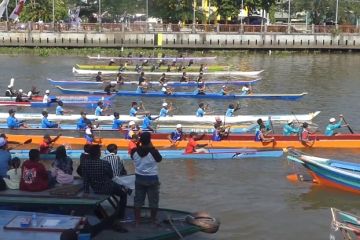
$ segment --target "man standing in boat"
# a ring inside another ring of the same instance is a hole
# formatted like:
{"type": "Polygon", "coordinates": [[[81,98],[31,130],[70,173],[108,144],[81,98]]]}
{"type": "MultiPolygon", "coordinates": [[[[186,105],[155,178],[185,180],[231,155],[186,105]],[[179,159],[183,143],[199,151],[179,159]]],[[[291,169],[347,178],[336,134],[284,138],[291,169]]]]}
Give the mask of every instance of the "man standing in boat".
{"type": "Polygon", "coordinates": [[[149,207],[151,210],[151,220],[154,225],[157,225],[157,213],[159,205],[159,192],[160,184],[158,174],[158,168],[157,164],[162,161],[162,157],[158,150],[154,148],[151,142],[151,135],[149,132],[145,132],[140,135],[140,145],[136,148],[131,151],[131,158],[133,159],[135,168],[135,186],[134,207],[135,221],[136,225],[140,225],[141,215],[141,207],[144,205],[146,196],[148,197],[149,207]]]}

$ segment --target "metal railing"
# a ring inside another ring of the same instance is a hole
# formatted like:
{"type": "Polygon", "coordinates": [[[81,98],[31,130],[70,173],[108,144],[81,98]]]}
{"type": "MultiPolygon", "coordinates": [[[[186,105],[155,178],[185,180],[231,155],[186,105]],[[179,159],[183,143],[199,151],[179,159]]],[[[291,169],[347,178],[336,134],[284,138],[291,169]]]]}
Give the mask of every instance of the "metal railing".
{"type": "Polygon", "coordinates": [[[289,34],[293,33],[300,34],[338,34],[342,33],[347,34],[360,34],[360,27],[353,25],[340,25],[336,26],[320,25],[292,24],[252,25],[242,24],[197,24],[193,30],[193,24],[160,24],[139,22],[124,24],[126,23],[104,23],[100,25],[96,23],[80,23],[82,24],[56,23],[53,27],[52,23],[36,23],[32,22],[22,23],[0,22],[0,31],[3,32],[91,32],[121,32],[144,33],[178,33],[187,32],[206,33],[227,33],[231,34],[250,33],[278,33],[289,34]]]}

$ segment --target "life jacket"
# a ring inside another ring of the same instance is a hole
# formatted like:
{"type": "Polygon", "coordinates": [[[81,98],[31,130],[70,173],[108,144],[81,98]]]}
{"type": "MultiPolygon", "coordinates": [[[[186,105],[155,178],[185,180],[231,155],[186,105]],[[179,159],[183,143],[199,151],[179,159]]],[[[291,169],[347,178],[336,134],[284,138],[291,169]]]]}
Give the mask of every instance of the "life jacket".
{"type": "Polygon", "coordinates": [[[222,140],[218,130],[214,130],[213,134],[212,135],[212,140],[215,141],[221,141],[222,140]]]}
{"type": "Polygon", "coordinates": [[[181,140],[183,135],[183,132],[180,132],[176,130],[171,134],[172,140],[177,141],[181,140]]]}

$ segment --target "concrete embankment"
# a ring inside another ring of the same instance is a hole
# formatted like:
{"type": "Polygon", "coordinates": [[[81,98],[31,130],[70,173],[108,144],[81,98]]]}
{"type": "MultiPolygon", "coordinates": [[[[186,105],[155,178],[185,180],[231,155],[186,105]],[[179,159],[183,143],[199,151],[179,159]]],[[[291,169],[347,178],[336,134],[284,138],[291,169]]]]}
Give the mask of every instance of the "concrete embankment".
{"type": "Polygon", "coordinates": [[[254,49],[301,50],[356,50],[360,49],[360,34],[301,34],[261,33],[247,34],[231,33],[150,33],[109,32],[105,33],[73,32],[57,32],[53,33],[39,32],[0,32],[0,46],[9,47],[15,47],[17,46],[26,47],[107,47],[111,48],[118,47],[130,47],[151,48],[155,47],[172,48],[207,49],[254,49]]]}

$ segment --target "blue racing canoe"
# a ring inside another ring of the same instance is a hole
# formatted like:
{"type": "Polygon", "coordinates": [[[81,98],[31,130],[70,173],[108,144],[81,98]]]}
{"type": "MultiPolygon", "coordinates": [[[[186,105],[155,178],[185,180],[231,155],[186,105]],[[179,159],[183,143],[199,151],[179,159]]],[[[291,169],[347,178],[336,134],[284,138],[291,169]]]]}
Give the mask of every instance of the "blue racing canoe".
{"type": "MultiPolygon", "coordinates": [[[[236,94],[223,95],[220,93],[195,94],[192,92],[176,92],[172,94],[165,94],[162,92],[156,92],[138,93],[135,91],[117,91],[115,95],[122,96],[128,96],[151,97],[174,98],[200,98],[223,99],[255,99],[278,100],[297,100],[301,98],[307,94],[307,91],[299,94],[250,94],[246,95],[236,94]]],[[[63,88],[59,86],[56,86],[59,90],[66,94],[107,94],[103,91],[97,90],[73,89],[63,88]]]]}
{"type": "MultiPolygon", "coordinates": [[[[197,153],[185,154],[183,150],[159,150],[163,158],[167,160],[181,159],[218,160],[226,159],[247,158],[275,158],[283,156],[283,151],[279,150],[267,150],[245,149],[209,149],[209,153],[197,153]]],[[[29,150],[11,150],[12,157],[18,157],[21,159],[28,159],[28,154],[29,150]]],[[[79,159],[81,154],[84,150],[67,150],[67,155],[73,159],[79,159]]],[[[117,154],[124,160],[131,160],[127,150],[119,150],[117,154]]],[[[55,154],[43,154],[40,159],[50,160],[55,158],[55,154]]],[[[103,151],[103,155],[107,154],[103,151]]]]}
{"type": "MultiPolygon", "coordinates": [[[[110,81],[105,82],[87,81],[68,80],[58,81],[50,79],[48,79],[49,82],[54,85],[61,86],[75,85],[84,86],[95,86],[99,87],[104,85],[110,82],[110,81]]],[[[251,85],[256,83],[262,79],[256,79],[252,80],[245,81],[235,80],[213,80],[205,81],[206,86],[213,85],[244,85],[248,84],[251,85]]],[[[198,83],[195,81],[185,82],[173,81],[169,81],[168,80],[167,85],[171,87],[193,87],[197,86],[198,83]]],[[[138,81],[126,81],[121,85],[138,85],[138,81]]],[[[161,86],[160,82],[155,81],[151,81],[149,82],[150,86],[161,86]]]]}

